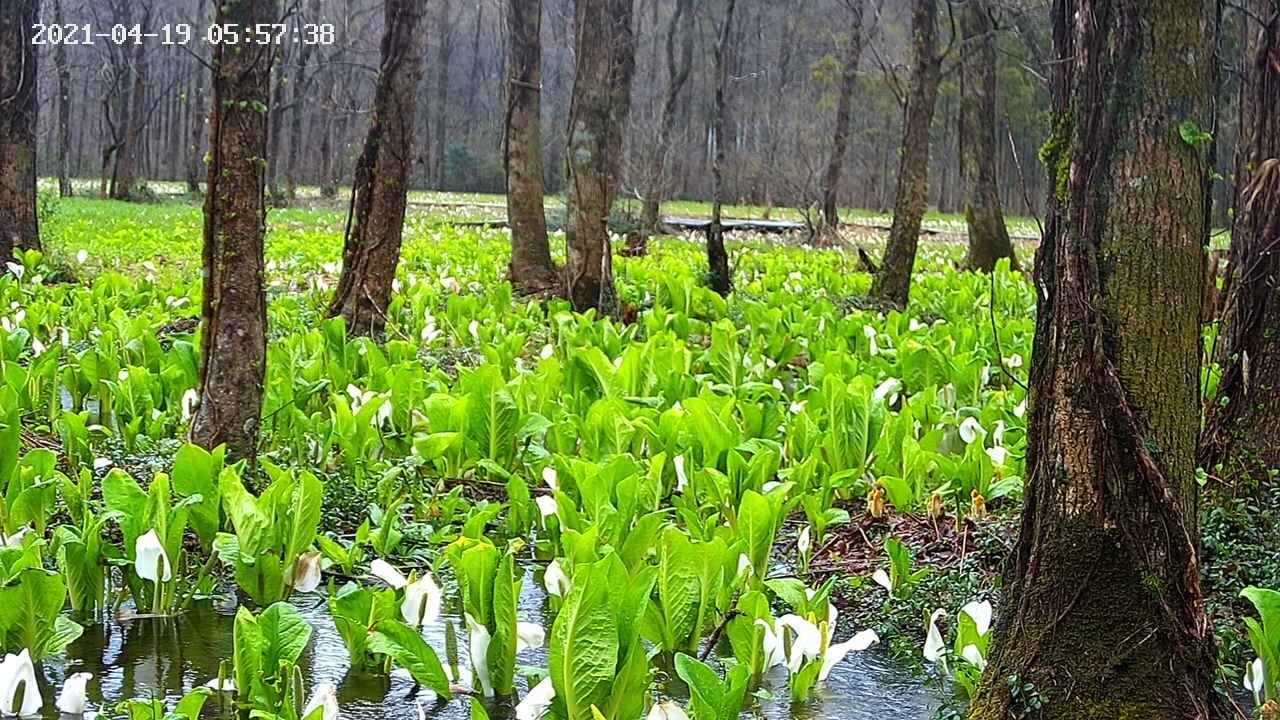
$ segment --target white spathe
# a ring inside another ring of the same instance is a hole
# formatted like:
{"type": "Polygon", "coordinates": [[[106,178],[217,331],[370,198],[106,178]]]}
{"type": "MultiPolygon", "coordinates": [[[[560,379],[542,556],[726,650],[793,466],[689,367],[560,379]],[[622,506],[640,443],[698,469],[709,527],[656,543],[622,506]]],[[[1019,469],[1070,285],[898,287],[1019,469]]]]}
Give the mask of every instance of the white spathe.
{"type": "Polygon", "coordinates": [[[214,678],[201,686],[220,693],[234,694],[237,692],[233,678],[214,678]]]}
{"type": "Polygon", "coordinates": [[[535,501],[538,507],[540,515],[543,519],[556,515],[558,510],[557,502],[555,498],[549,495],[535,497],[535,501]]]}
{"type": "Polygon", "coordinates": [[[801,555],[808,555],[812,549],[811,527],[807,524],[801,531],[797,540],[797,549],[801,555]]]}
{"type": "Polygon", "coordinates": [[[492,639],[491,634],[487,627],[477,622],[470,614],[466,612],[465,617],[469,635],[469,653],[473,668],[476,681],[485,697],[494,697],[494,691],[488,665],[487,652],[492,639]]]}
{"type": "Polygon", "coordinates": [[[545,631],[543,627],[535,623],[525,622],[522,621],[517,623],[517,653],[522,652],[525,650],[541,648],[545,642],[545,631]]]}
{"type": "Polygon", "coordinates": [[[316,551],[301,554],[289,570],[285,579],[287,583],[292,585],[294,591],[302,593],[310,593],[315,591],[321,583],[322,575],[320,564],[322,554],[316,551]]]}
{"type": "Polygon", "coordinates": [[[972,644],[968,644],[962,649],[961,656],[969,663],[974,666],[980,671],[985,670],[986,665],[986,661],[982,654],[981,650],[977,646],[972,644]]]}
{"type": "MultiPolygon", "coordinates": [[[[822,662],[818,677],[819,682],[825,680],[836,665],[840,663],[851,652],[860,652],[879,642],[879,638],[874,631],[864,630],[854,635],[850,640],[840,643],[832,643],[836,621],[836,614],[830,611],[828,621],[817,624],[793,614],[785,615],[777,620],[779,643],[784,629],[788,629],[796,635],[791,645],[791,655],[786,662],[790,673],[797,673],[810,661],[817,659],[822,662]]],[[[770,653],[766,647],[766,657],[770,653]]]]}
{"type": "Polygon", "coordinates": [[[689,720],[689,716],[684,709],[672,702],[668,701],[664,701],[655,704],[651,709],[647,716],[646,720],[689,720]]]}
{"type": "Polygon", "coordinates": [[[673,458],[673,462],[677,479],[676,492],[683,493],[688,483],[685,467],[685,459],[683,455],[678,455],[673,458]]]}
{"type": "Polygon", "coordinates": [[[1253,662],[1246,666],[1243,679],[1243,688],[1252,693],[1256,705],[1262,706],[1267,698],[1264,661],[1260,658],[1256,658],[1253,662]]]}
{"type": "Polygon", "coordinates": [[[558,559],[553,559],[548,565],[545,571],[543,579],[545,588],[549,594],[557,597],[564,598],[568,596],[571,588],[571,580],[565,572],[560,564],[558,559]]]}
{"type": "Polygon", "coordinates": [[[877,569],[873,574],[872,578],[874,582],[882,587],[887,591],[891,593],[893,588],[891,579],[887,573],[882,569],[877,569]]]}
{"type": "Polygon", "coordinates": [[[135,540],[135,568],[139,577],[153,583],[157,581],[168,582],[172,579],[172,569],[170,561],[155,530],[153,529],[135,540]],[[160,577],[157,578],[157,569],[160,569],[160,577]]]}
{"type": "Polygon", "coordinates": [[[370,570],[371,574],[393,588],[398,589],[405,587],[408,583],[404,575],[398,570],[382,559],[374,559],[370,565],[370,570]]]}
{"type": "Polygon", "coordinates": [[[37,715],[44,704],[37,683],[33,664],[27,649],[23,649],[18,655],[8,654],[0,664],[0,715],[7,717],[23,717],[37,715]]]}
{"type": "Polygon", "coordinates": [[[979,637],[985,636],[990,630],[993,613],[993,608],[990,601],[971,601],[962,607],[961,612],[971,618],[974,621],[979,637]]]}
{"type": "Polygon", "coordinates": [[[322,720],[338,720],[339,714],[339,706],[335,686],[328,683],[323,683],[316,686],[310,700],[304,708],[302,715],[304,720],[317,709],[322,708],[322,720]]]}
{"type": "Polygon", "coordinates": [[[548,712],[552,705],[555,697],[555,689],[552,681],[549,677],[544,679],[531,689],[516,707],[515,712],[516,720],[539,720],[548,712]]]}
{"type": "Polygon", "coordinates": [[[851,639],[843,643],[829,645],[823,656],[823,664],[818,677],[819,682],[826,680],[834,667],[838,664],[851,652],[859,652],[864,651],[879,642],[879,637],[874,631],[868,629],[855,634],[851,639]]]}
{"type": "Polygon", "coordinates": [[[56,706],[60,713],[71,715],[83,715],[87,707],[87,683],[94,676],[90,672],[80,672],[73,674],[66,678],[56,703],[56,706]]]}
{"type": "Polygon", "coordinates": [[[442,600],[442,594],[432,575],[428,572],[418,579],[404,586],[405,596],[401,606],[401,613],[406,623],[411,627],[418,628],[435,622],[440,615],[442,600]]]}
{"type": "Polygon", "coordinates": [[[935,665],[943,660],[945,652],[945,643],[937,626],[937,620],[947,614],[941,609],[936,609],[932,614],[929,621],[923,654],[926,660],[935,665]]]}
{"type": "Polygon", "coordinates": [[[986,431],[976,418],[969,416],[962,421],[959,430],[959,434],[962,440],[967,444],[973,443],[978,438],[985,437],[986,431]]]}

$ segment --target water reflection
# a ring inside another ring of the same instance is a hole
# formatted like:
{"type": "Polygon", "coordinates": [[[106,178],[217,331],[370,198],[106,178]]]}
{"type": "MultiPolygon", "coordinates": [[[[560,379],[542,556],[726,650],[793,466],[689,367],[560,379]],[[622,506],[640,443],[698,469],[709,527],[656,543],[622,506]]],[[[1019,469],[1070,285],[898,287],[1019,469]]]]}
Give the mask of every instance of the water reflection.
{"type": "MultiPolygon", "coordinates": [[[[85,671],[95,674],[89,685],[90,706],[111,708],[129,698],[162,698],[171,704],[192,689],[217,677],[221,661],[232,656],[233,615],[209,602],[199,603],[179,618],[123,620],[87,627],[83,636],[69,647],[65,657],[46,660],[46,680],[42,683],[47,717],[57,717],[52,701],[68,674],[85,671]]],[[[937,700],[910,671],[898,666],[884,654],[874,651],[848,656],[808,703],[790,703],[783,669],[767,677],[762,697],[743,717],[798,720],[869,720],[889,717],[910,720],[927,720],[938,706],[937,700]]],[[[344,720],[418,720],[418,705],[434,720],[467,720],[471,713],[467,698],[440,699],[406,679],[350,671],[347,652],[323,601],[318,597],[299,598],[296,604],[315,630],[300,663],[309,687],[326,682],[336,685],[344,720]]],[[[547,624],[547,599],[532,574],[527,574],[518,604],[520,618],[547,624]]],[[[429,642],[443,654],[445,643],[444,622],[453,622],[465,640],[456,610],[426,631],[429,642]]],[[[547,667],[546,649],[524,653],[516,660],[521,667],[547,667]]],[[[490,715],[497,720],[513,717],[511,703],[489,703],[490,715]]],[[[217,717],[216,703],[210,701],[206,714],[217,717]]],[[[523,678],[518,683],[521,694],[528,688],[523,678]]],[[[673,682],[672,694],[680,695],[673,682]]]]}

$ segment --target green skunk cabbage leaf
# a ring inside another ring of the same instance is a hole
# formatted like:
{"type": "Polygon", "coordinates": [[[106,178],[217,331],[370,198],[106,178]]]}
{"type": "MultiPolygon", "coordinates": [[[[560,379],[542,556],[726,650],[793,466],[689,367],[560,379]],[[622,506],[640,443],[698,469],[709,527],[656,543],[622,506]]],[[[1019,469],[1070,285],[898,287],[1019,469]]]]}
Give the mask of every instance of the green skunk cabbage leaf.
{"type": "Polygon", "coordinates": [[[395,663],[406,669],[417,683],[430,689],[442,698],[450,695],[450,683],[435,650],[427,644],[418,631],[397,620],[385,620],[378,623],[368,638],[369,651],[390,656],[395,663]]]}

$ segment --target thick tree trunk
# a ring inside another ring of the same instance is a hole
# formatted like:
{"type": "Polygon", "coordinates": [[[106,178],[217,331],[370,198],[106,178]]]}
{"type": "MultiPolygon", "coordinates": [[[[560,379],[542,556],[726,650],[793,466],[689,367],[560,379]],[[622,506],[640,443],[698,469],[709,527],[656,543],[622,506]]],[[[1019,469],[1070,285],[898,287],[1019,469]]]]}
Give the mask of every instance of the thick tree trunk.
{"type": "MultiPolygon", "coordinates": [[[[129,101],[129,110],[122,120],[125,124],[123,145],[117,150],[117,163],[111,196],[116,199],[128,199],[134,195],[139,163],[142,156],[142,137],[148,114],[146,95],[149,71],[149,58],[145,43],[139,43],[134,48],[132,67],[133,84],[129,101]]],[[[142,17],[139,25],[142,33],[150,32],[151,7],[147,4],[142,4],[142,17]]]]}
{"type": "Polygon", "coordinates": [[[999,149],[996,141],[997,85],[996,40],[989,5],[979,0],[970,0],[961,8],[960,25],[964,39],[963,92],[961,104],[961,172],[965,188],[965,212],[968,234],[968,268],[991,273],[1000,258],[1009,258],[1012,266],[1017,267],[1015,255],[1001,208],[996,177],[996,161],[999,149]]]}
{"type": "Polygon", "coordinates": [[[715,150],[712,167],[713,191],[712,217],[707,232],[708,279],[710,287],[724,297],[733,289],[722,223],[723,190],[723,170],[726,160],[724,135],[728,73],[725,57],[736,8],[736,0],[728,0],[722,27],[713,51],[716,82],[715,93],[715,112],[713,120],[713,133],[715,140],[715,150]]]}
{"type": "MultiPolygon", "coordinates": [[[[693,30],[691,0],[676,0],[675,7],[666,32],[665,48],[668,83],[662,109],[658,139],[654,150],[655,162],[650,186],[645,194],[641,219],[641,231],[643,235],[655,234],[660,231],[661,217],[660,207],[667,188],[670,160],[670,146],[675,130],[680,96],[690,77],[693,60],[695,34],[693,30]],[[679,55],[676,51],[677,35],[681,37],[679,55]]],[[[642,255],[648,247],[628,248],[633,254],[642,255]]]]}
{"type": "Polygon", "coordinates": [[[421,77],[425,34],[418,30],[425,11],[425,0],[387,0],[385,6],[385,29],[381,44],[382,59],[377,82],[370,127],[355,172],[352,202],[354,217],[345,241],[342,275],[329,311],[331,316],[343,315],[348,333],[375,336],[383,332],[400,252],[412,159],[418,83],[421,77]]]}
{"type": "Polygon", "coordinates": [[[912,22],[913,32],[912,66],[903,124],[903,139],[890,236],[880,271],[874,277],[871,293],[874,298],[887,305],[904,309],[908,301],[911,277],[927,195],[929,155],[929,132],[935,107],[941,71],[941,59],[937,51],[937,0],[913,0],[912,22]]]}
{"type": "Polygon", "coordinates": [[[1280,100],[1280,9],[1270,0],[1254,0],[1256,16],[1269,22],[1261,29],[1250,22],[1250,41],[1246,44],[1245,77],[1241,93],[1242,120],[1250,123],[1238,156],[1237,176],[1246,180],[1238,196],[1218,342],[1221,373],[1215,402],[1208,403],[1209,414],[1201,444],[1200,463],[1214,478],[1231,488],[1247,489],[1247,485],[1268,483],[1271,471],[1280,467],[1280,100]]]}
{"type": "Polygon", "coordinates": [[[617,188],[625,128],[630,108],[631,87],[635,64],[635,48],[632,30],[632,0],[575,0],[576,55],[567,153],[568,177],[566,238],[568,247],[567,292],[575,311],[594,309],[602,316],[617,316],[618,309],[612,269],[612,247],[607,225],[617,188]]]}
{"type": "Polygon", "coordinates": [[[34,46],[29,42],[31,29],[39,16],[39,0],[5,0],[0,6],[0,273],[5,262],[9,262],[15,249],[39,248],[39,242],[36,198],[37,58],[34,46]]]}
{"type": "Polygon", "coordinates": [[[559,272],[552,259],[546,229],[541,138],[541,0],[508,0],[506,4],[508,35],[508,81],[504,163],[506,172],[508,216],[511,234],[512,256],[508,277],[519,293],[534,294],[553,290],[559,287],[559,272]]]}
{"type": "MultiPolygon", "coordinates": [[[[57,172],[60,197],[69,197],[73,195],[70,173],[70,163],[71,137],[70,133],[71,115],[71,76],[65,44],[59,43],[54,49],[54,59],[58,80],[57,89],[58,97],[57,172]]],[[[54,22],[60,26],[63,22],[63,17],[61,0],[54,0],[54,22]]]]}
{"type": "Polygon", "coordinates": [[[862,29],[864,10],[864,0],[849,0],[850,18],[849,32],[837,104],[836,124],[832,147],[823,182],[823,217],[826,228],[834,230],[839,227],[837,196],[848,147],[853,95],[857,85],[857,72],[862,49],[862,29]]]}
{"type": "Polygon", "coordinates": [[[1046,720],[1113,718],[1193,720],[1226,717],[1212,709],[1215,651],[1199,583],[1197,501],[1194,455],[1199,422],[1200,312],[1209,166],[1206,149],[1190,146],[1179,137],[1182,122],[1212,127],[1213,6],[1206,0],[1056,0],[1054,7],[1056,133],[1045,148],[1056,191],[1037,265],[1040,296],[1033,358],[1025,504],[991,656],[970,712],[971,720],[1028,718],[1008,678],[1034,684],[1048,702],[1034,716],[1046,720]]]}
{"type": "MultiPolygon", "coordinates": [[[[233,458],[255,458],[265,374],[267,318],[264,285],[264,241],[266,217],[264,174],[268,115],[262,111],[270,101],[271,60],[274,54],[271,46],[218,44],[213,49],[213,93],[210,126],[211,153],[204,206],[203,292],[199,407],[191,423],[190,441],[209,449],[224,443],[233,458]]],[[[216,3],[216,23],[243,26],[276,22],[280,16],[280,0],[241,0],[216,3]]]]}
{"type": "MultiPolygon", "coordinates": [[[[200,174],[203,164],[205,140],[205,125],[207,118],[204,105],[205,91],[203,84],[204,72],[196,72],[195,88],[189,101],[191,112],[190,143],[187,150],[186,167],[186,181],[188,192],[193,194],[200,192],[200,174]]],[[[205,21],[205,0],[197,0],[197,17],[201,24],[205,21]]]]}

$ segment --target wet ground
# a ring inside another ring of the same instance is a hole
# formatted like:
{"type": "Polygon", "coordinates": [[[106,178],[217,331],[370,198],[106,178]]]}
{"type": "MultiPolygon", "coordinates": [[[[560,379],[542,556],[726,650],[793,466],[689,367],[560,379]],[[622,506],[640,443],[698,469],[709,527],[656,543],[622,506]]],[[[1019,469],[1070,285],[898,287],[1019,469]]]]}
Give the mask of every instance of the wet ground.
{"type": "MultiPolygon", "coordinates": [[[[53,704],[63,679],[69,673],[87,671],[95,675],[89,686],[90,706],[108,709],[129,698],[166,698],[170,705],[186,692],[217,677],[220,661],[232,657],[232,610],[205,601],[178,618],[125,620],[87,627],[84,635],[69,647],[65,657],[47,660],[44,692],[46,717],[57,717],[53,704]]],[[[788,698],[785,673],[780,667],[743,717],[808,720],[868,720],[886,718],[924,720],[931,717],[939,702],[923,685],[923,681],[876,650],[849,656],[815,692],[810,702],[792,704],[788,698]]],[[[337,686],[343,720],[417,720],[419,704],[428,718],[466,720],[471,716],[469,702],[464,696],[438,702],[431,691],[418,689],[406,678],[349,673],[348,655],[320,594],[298,597],[294,602],[313,625],[313,636],[300,662],[309,686],[327,681],[337,686]]],[[[531,573],[524,581],[519,611],[522,620],[545,622],[546,597],[531,573]]],[[[447,615],[427,631],[429,642],[443,655],[445,644],[444,623],[452,621],[466,640],[457,614],[447,615]]],[[[546,668],[546,648],[521,654],[516,661],[521,667],[546,668]]],[[[494,720],[513,717],[512,706],[496,702],[488,707],[494,720]]],[[[212,701],[206,709],[210,717],[218,715],[212,701]]]]}

